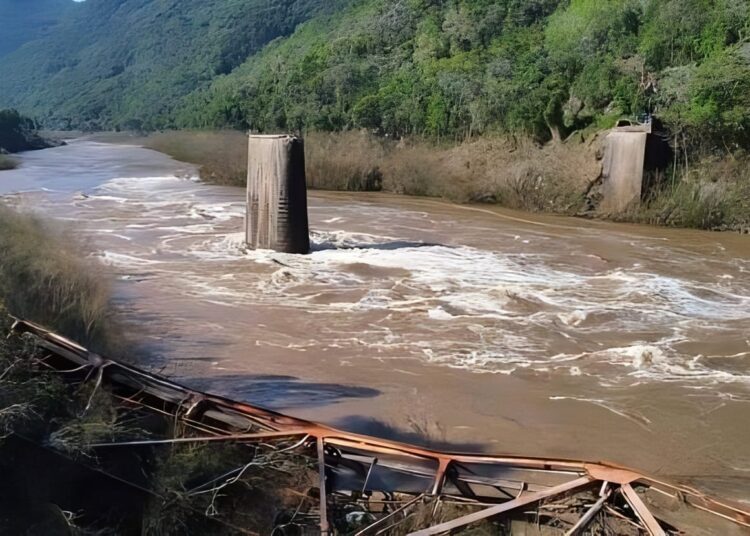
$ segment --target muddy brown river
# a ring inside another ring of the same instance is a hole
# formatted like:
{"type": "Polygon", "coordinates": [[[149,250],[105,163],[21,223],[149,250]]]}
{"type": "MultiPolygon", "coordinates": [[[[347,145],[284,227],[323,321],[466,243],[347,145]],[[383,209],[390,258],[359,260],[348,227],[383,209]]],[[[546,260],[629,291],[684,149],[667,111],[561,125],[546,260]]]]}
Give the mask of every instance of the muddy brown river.
{"type": "Polygon", "coordinates": [[[244,190],[198,183],[193,167],[144,148],[77,141],[65,147],[25,154],[19,170],[0,172],[0,192],[7,202],[73,223],[71,228],[91,240],[95,259],[114,275],[117,301],[147,345],[142,359],[189,385],[356,431],[416,441],[418,430],[426,430],[434,442],[457,450],[610,460],[750,503],[750,240],[747,236],[655,228],[516,213],[487,206],[457,206],[434,200],[371,194],[310,193],[313,252],[305,257],[243,248],[244,190]]]}

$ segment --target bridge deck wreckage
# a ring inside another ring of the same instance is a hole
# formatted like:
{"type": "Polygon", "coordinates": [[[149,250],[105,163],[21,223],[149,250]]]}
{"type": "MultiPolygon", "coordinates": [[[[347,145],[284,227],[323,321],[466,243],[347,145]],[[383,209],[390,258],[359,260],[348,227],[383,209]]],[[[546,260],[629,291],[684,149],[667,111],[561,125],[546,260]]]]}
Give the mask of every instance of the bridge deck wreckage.
{"type": "MultiPolygon", "coordinates": [[[[123,410],[144,412],[180,423],[173,435],[91,445],[98,451],[180,443],[233,444],[248,445],[248,458],[260,444],[279,453],[295,453],[309,458],[315,479],[294,512],[276,522],[273,534],[412,534],[422,536],[455,533],[489,534],[749,534],[750,513],[733,504],[712,499],[689,487],[670,484],[613,464],[566,460],[449,453],[359,435],[183,387],[164,378],[90,352],[79,345],[30,322],[17,320],[12,331],[32,339],[42,353],[41,363],[73,382],[96,382],[96,388],[109,389],[123,410]],[[479,526],[490,527],[489,532],[476,532],[479,526]],[[357,529],[352,529],[353,518],[357,519],[357,529]]],[[[213,479],[214,487],[238,478],[243,466],[213,479]]]]}

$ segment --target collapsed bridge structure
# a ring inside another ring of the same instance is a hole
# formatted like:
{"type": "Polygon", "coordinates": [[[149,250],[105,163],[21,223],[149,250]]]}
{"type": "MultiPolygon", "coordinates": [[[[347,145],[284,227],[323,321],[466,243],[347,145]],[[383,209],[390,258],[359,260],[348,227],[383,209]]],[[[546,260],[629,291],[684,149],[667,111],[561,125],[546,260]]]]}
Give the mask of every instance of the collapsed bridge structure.
{"type": "MultiPolygon", "coordinates": [[[[90,447],[103,456],[111,451],[190,443],[218,446],[228,444],[247,446],[248,461],[208,482],[217,490],[241,477],[261,447],[278,455],[298,455],[309,459],[313,483],[307,491],[294,495],[299,505],[274,520],[273,535],[327,534],[411,534],[423,536],[454,533],[489,534],[633,534],[668,535],[685,534],[747,534],[750,527],[750,512],[729,503],[717,500],[688,487],[670,484],[610,463],[524,457],[450,453],[354,434],[250,405],[186,388],[165,378],[98,355],[29,321],[15,320],[13,332],[31,339],[39,349],[38,364],[76,384],[88,383],[109,391],[131,420],[134,413],[171,422],[170,432],[123,441],[94,444],[90,447]]],[[[254,533],[237,528],[236,533],[254,533]]],[[[122,483],[123,475],[113,475],[122,483]]]]}

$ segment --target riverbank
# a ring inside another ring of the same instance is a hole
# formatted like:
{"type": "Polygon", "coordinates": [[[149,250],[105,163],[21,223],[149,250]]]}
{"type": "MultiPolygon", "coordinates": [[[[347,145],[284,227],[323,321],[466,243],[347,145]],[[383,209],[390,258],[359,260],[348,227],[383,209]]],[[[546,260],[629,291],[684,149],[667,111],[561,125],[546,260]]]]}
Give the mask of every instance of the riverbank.
{"type": "Polygon", "coordinates": [[[438,423],[445,441],[483,446],[495,452],[587,459],[606,459],[707,488],[720,495],[745,498],[748,431],[733,424],[747,418],[748,246],[745,236],[628,225],[511,211],[492,205],[456,205],[438,200],[380,193],[311,191],[309,199],[313,252],[302,257],[247,251],[241,243],[245,200],[243,189],[196,182],[196,168],[138,146],[74,141],[69,146],[23,154],[23,168],[5,173],[0,183],[15,204],[33,207],[35,213],[76,222],[76,234],[92,246],[91,254],[112,277],[113,293],[158,368],[185,385],[357,432],[393,438],[393,430],[407,429],[408,421],[438,423]]]}
{"type": "MultiPolygon", "coordinates": [[[[540,145],[526,139],[485,137],[450,145],[440,145],[418,139],[395,141],[376,137],[364,132],[329,133],[311,132],[306,135],[308,185],[314,189],[344,191],[382,191],[406,195],[436,197],[459,203],[487,203],[518,210],[590,217],[615,221],[665,226],[750,233],[750,159],[743,153],[704,157],[682,156],[645,192],[641,204],[619,213],[602,213],[588,195],[601,173],[601,134],[575,135],[564,142],[540,145]]],[[[145,146],[199,166],[201,178],[209,183],[244,186],[246,171],[246,136],[236,131],[206,132],[177,131],[154,134],[139,140],[145,146]]]]}
{"type": "Polygon", "coordinates": [[[34,121],[21,115],[17,111],[8,109],[0,110],[0,171],[15,169],[20,164],[19,160],[10,156],[10,154],[33,150],[38,150],[57,146],[63,143],[41,135],[37,131],[37,126],[34,121]]]}

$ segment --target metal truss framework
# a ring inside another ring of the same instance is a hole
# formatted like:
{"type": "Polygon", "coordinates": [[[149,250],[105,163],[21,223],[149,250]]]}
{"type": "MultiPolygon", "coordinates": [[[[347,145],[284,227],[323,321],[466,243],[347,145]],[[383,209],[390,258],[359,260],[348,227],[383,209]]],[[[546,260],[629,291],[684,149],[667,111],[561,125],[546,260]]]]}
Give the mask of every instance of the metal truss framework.
{"type": "Polygon", "coordinates": [[[727,535],[750,533],[750,513],[730,503],[713,499],[690,487],[670,484],[610,463],[524,457],[448,453],[360,435],[228,399],[192,390],[124,363],[106,359],[73,342],[28,321],[15,320],[13,332],[30,335],[45,352],[44,364],[62,374],[86,371],[86,378],[113,387],[123,406],[143,409],[171,417],[192,431],[190,436],[90,445],[97,449],[120,448],[185,442],[269,444],[282,441],[294,443],[285,449],[306,448],[317,457],[319,498],[319,533],[334,534],[329,512],[337,497],[357,497],[378,492],[395,498],[389,509],[383,510],[372,523],[355,533],[359,536],[387,534],[417,505],[460,504],[468,513],[446,521],[433,521],[410,534],[424,536],[457,533],[485,520],[509,520],[533,506],[539,510],[568,512],[559,534],[587,534],[598,520],[610,518],[631,528],[633,534],[665,535],[691,533],[690,527],[682,527],[684,508],[704,515],[713,522],[726,524],[727,535]]]}

